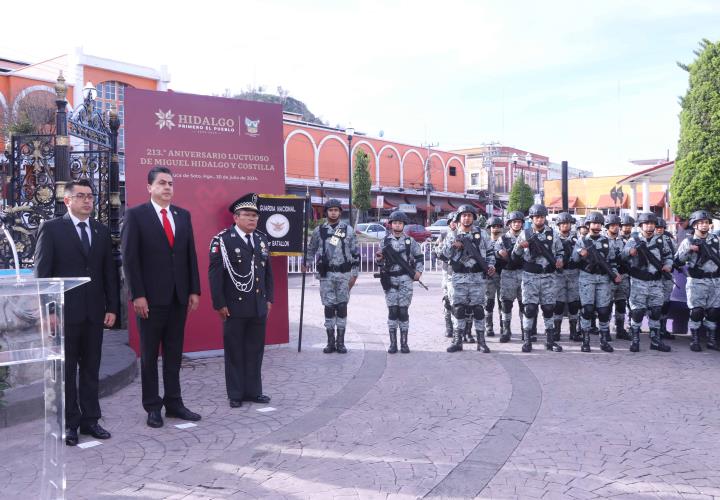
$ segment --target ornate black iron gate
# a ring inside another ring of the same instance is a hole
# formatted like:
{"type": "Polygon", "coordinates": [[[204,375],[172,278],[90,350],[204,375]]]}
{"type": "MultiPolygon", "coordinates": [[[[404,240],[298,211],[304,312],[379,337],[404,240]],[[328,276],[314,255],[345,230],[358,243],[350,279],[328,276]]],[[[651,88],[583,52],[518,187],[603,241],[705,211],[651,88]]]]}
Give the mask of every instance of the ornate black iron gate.
{"type": "MultiPolygon", "coordinates": [[[[86,89],[85,99],[68,119],[65,81],[61,73],[55,86],[57,96],[56,135],[24,135],[12,136],[6,148],[4,169],[6,173],[4,220],[15,239],[22,267],[31,267],[34,251],[37,228],[43,220],[64,215],[66,208],[63,201],[65,183],[70,180],[88,179],[96,196],[94,216],[102,223],[109,226],[115,245],[116,263],[120,265],[119,246],[119,219],[120,207],[119,184],[119,166],[117,150],[117,135],[120,124],[116,111],[111,111],[106,121],[95,106],[93,89],[86,89]],[[71,142],[79,147],[73,149],[71,142]]],[[[8,242],[0,237],[0,268],[12,267],[12,255],[8,242]]]]}

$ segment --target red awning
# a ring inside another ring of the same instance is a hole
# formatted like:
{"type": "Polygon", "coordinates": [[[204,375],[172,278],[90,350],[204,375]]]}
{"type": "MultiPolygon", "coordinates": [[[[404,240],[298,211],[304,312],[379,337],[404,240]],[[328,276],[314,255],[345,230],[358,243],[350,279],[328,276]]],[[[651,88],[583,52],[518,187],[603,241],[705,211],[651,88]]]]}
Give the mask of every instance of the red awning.
{"type": "MultiPolygon", "coordinates": [[[[649,205],[652,207],[661,207],[665,205],[665,192],[659,191],[657,192],[649,192],[649,205]]],[[[595,208],[601,209],[606,208],[613,208],[617,206],[609,194],[604,194],[599,197],[595,208]]],[[[642,193],[638,193],[636,202],[639,209],[643,206],[642,193]]],[[[629,208],[630,196],[626,195],[623,200],[622,208],[629,208]]]]}
{"type": "Polygon", "coordinates": [[[594,207],[600,209],[613,208],[617,206],[613,198],[609,194],[602,194],[599,198],[594,207]]]}
{"type": "MultiPolygon", "coordinates": [[[[550,202],[547,206],[549,208],[562,208],[562,197],[558,197],[550,202]]],[[[568,208],[576,208],[578,199],[577,195],[572,197],[568,197],[568,208]]]]}
{"type": "Polygon", "coordinates": [[[439,208],[440,212],[450,212],[456,209],[450,204],[448,199],[442,198],[433,198],[431,201],[434,206],[439,208]]]}

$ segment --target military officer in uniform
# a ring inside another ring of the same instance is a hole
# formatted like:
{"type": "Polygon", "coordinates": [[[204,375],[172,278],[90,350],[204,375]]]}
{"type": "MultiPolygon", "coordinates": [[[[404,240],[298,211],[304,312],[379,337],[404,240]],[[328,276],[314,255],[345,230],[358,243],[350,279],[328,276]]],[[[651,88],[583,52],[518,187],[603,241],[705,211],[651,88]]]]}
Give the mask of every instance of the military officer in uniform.
{"type": "Polygon", "coordinates": [[[563,246],[563,252],[564,268],[562,273],[557,274],[556,278],[557,286],[557,293],[554,314],[554,340],[559,341],[562,321],[566,308],[568,317],[570,333],[569,338],[573,341],[580,341],[577,329],[578,315],[581,305],[579,291],[579,264],[571,259],[574,248],[578,238],[570,229],[575,222],[574,218],[570,213],[564,212],[559,214],[556,220],[558,231],[558,235],[563,246]]]}
{"type": "Polygon", "coordinates": [[[388,308],[388,323],[390,342],[388,353],[393,354],[397,353],[397,330],[400,329],[400,349],[402,353],[409,353],[408,339],[409,323],[409,307],[412,300],[413,290],[413,282],[420,280],[424,269],[424,256],[419,244],[412,238],[404,234],[404,228],[408,221],[407,215],[400,211],[393,211],[389,218],[391,232],[382,241],[381,250],[376,253],[376,259],[383,267],[380,273],[382,286],[385,293],[386,304],[388,308]],[[393,263],[392,258],[386,259],[386,253],[391,253],[397,258],[404,260],[414,272],[412,276],[404,270],[400,264],[393,263]]]}
{"type": "Polygon", "coordinates": [[[223,333],[226,388],[230,407],[240,407],[243,401],[269,403],[270,397],[263,394],[261,372],[265,341],[266,321],[272,305],[274,293],[268,241],[266,236],[256,229],[258,220],[257,195],[251,192],[237,200],[228,208],[233,215],[234,225],[218,233],[211,241],[209,260],[209,280],[213,306],[223,321],[223,333]]]}
{"type": "MultiPolygon", "coordinates": [[[[665,339],[674,340],[675,336],[671,333],[667,331],[667,322],[670,305],[670,298],[673,290],[674,284],[672,280],[663,280],[663,304],[661,312],[660,327],[660,332],[661,338],[665,339]]],[[[658,222],[656,228],[656,234],[660,235],[664,244],[673,256],[676,252],[676,247],[675,242],[671,234],[667,230],[667,224],[664,218],[658,216],[658,222]]],[[[673,267],[676,267],[674,262],[673,267]]]]}
{"type": "Polygon", "coordinates": [[[633,229],[636,223],[634,218],[627,214],[626,214],[621,217],[620,222],[620,233],[622,239],[626,242],[629,240],[632,235],[633,229]]]}
{"type": "Polygon", "coordinates": [[[446,232],[440,234],[435,244],[435,250],[437,257],[442,263],[441,267],[442,271],[441,287],[443,292],[442,303],[443,301],[443,315],[446,329],[444,334],[448,338],[452,338],[453,334],[452,311],[451,292],[449,276],[452,270],[448,263],[448,259],[444,255],[442,251],[445,238],[456,231],[455,212],[450,212],[447,216],[447,224],[448,228],[446,232]]]}
{"type": "Polygon", "coordinates": [[[340,221],[342,209],[340,200],[330,199],[324,205],[327,221],[313,231],[307,251],[307,260],[303,266],[303,272],[307,269],[308,261],[313,258],[316,262],[316,270],[319,277],[321,301],[324,307],[325,325],[327,336],[327,344],[323,351],[325,353],[337,352],[343,354],[347,352],[344,342],[347,319],[347,307],[349,300],[349,294],[357,279],[359,268],[359,253],[354,229],[348,224],[340,221]]]}
{"type": "Polygon", "coordinates": [[[563,256],[564,250],[557,232],[545,224],[547,213],[547,208],[540,204],[530,206],[529,215],[532,221],[531,227],[521,232],[517,239],[513,252],[517,256],[523,258],[522,295],[524,309],[523,328],[525,332],[525,341],[522,348],[522,352],[530,352],[532,348],[531,332],[534,319],[538,316],[539,306],[542,311],[544,321],[546,337],[545,349],[555,352],[561,352],[563,348],[554,341],[554,324],[553,320],[556,298],[556,270],[562,270],[564,266],[563,256]]]}
{"type": "Polygon", "coordinates": [[[523,308],[521,288],[523,259],[514,255],[513,251],[517,238],[522,231],[524,220],[524,214],[519,211],[514,211],[508,214],[506,224],[509,230],[496,241],[494,250],[497,259],[504,261],[503,268],[500,279],[500,301],[502,316],[500,343],[508,343],[511,339],[511,321],[513,302],[517,300],[521,321],[523,317],[523,308]]]}
{"type": "Polygon", "coordinates": [[[625,262],[621,257],[625,242],[620,233],[620,225],[622,220],[618,215],[610,214],[605,219],[605,223],[606,235],[610,242],[615,248],[615,252],[618,257],[617,262],[618,271],[622,277],[621,282],[613,285],[613,291],[614,313],[617,339],[630,340],[630,337],[625,328],[625,319],[627,307],[627,300],[629,296],[630,284],[629,270],[625,262]]]}
{"type": "Polygon", "coordinates": [[[712,217],[710,213],[704,210],[692,212],[689,222],[689,226],[693,231],[692,235],[683,240],[679,246],[677,253],[678,262],[688,264],[687,296],[690,313],[689,327],[691,335],[690,349],[695,352],[700,352],[699,331],[702,324],[706,331],[708,349],[718,350],[717,323],[720,319],[720,255],[720,237],[716,234],[710,234],[712,217]]]}
{"type": "MultiPolygon", "coordinates": [[[[501,274],[506,261],[500,260],[496,256],[495,260],[496,262],[495,266],[496,270],[495,274],[487,279],[485,314],[485,330],[486,336],[491,337],[495,336],[493,321],[494,309],[496,301],[500,303],[499,295],[500,287],[501,274]]],[[[504,226],[503,219],[497,216],[493,216],[487,219],[487,226],[493,246],[492,251],[495,252],[495,244],[501,239],[504,226]]],[[[500,305],[498,305],[499,317],[501,314],[500,305]]],[[[502,321],[500,321],[501,330],[502,335],[502,321]]]]}

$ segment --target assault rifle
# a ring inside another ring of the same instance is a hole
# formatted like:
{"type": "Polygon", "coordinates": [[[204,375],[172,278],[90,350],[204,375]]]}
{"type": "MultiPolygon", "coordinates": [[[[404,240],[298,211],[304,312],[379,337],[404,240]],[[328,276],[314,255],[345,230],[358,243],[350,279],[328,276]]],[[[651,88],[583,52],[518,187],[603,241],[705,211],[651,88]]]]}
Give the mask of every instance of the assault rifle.
{"type": "MultiPolygon", "coordinates": [[[[540,241],[539,236],[545,232],[539,233],[533,233],[527,240],[532,254],[537,255],[541,255],[548,261],[550,266],[556,266],[556,258],[543,242],[540,241]]],[[[526,238],[528,233],[533,230],[526,230],[526,238]]],[[[559,273],[563,271],[559,269],[555,271],[559,273]]]]}
{"type": "Polygon", "coordinates": [[[648,262],[657,269],[659,270],[663,279],[667,279],[673,282],[677,286],[670,272],[665,271],[662,269],[663,265],[659,258],[656,256],[648,249],[646,241],[640,240],[640,238],[636,233],[633,237],[636,243],[636,247],[638,251],[645,259],[648,262]]]}
{"type": "MultiPolygon", "coordinates": [[[[476,246],[473,241],[473,237],[469,235],[462,235],[458,234],[457,239],[462,245],[462,249],[463,253],[461,258],[471,258],[475,260],[477,265],[481,268],[484,273],[488,274],[488,267],[484,257],[476,246]]],[[[473,233],[479,235],[481,233],[473,233]]]]}
{"type": "Polygon", "coordinates": [[[583,239],[583,247],[588,251],[588,255],[591,266],[599,266],[610,278],[612,282],[617,275],[612,269],[609,265],[607,261],[603,256],[599,254],[592,240],[588,239],[583,239]]]}
{"type": "Polygon", "coordinates": [[[695,238],[692,240],[692,244],[698,246],[700,249],[700,255],[705,257],[706,260],[711,260],[718,268],[720,271],[720,256],[712,250],[706,242],[706,239],[700,238],[695,238]]]}
{"type": "MultiPolygon", "coordinates": [[[[403,273],[409,276],[414,280],[414,278],[416,271],[397,251],[388,244],[382,249],[382,253],[385,264],[384,268],[388,269],[394,265],[398,265],[403,273]]],[[[387,271],[380,271],[382,272],[372,274],[374,278],[380,278],[384,288],[386,291],[386,283],[389,283],[387,271]]],[[[425,290],[429,290],[427,286],[420,280],[416,280],[425,290]]]]}

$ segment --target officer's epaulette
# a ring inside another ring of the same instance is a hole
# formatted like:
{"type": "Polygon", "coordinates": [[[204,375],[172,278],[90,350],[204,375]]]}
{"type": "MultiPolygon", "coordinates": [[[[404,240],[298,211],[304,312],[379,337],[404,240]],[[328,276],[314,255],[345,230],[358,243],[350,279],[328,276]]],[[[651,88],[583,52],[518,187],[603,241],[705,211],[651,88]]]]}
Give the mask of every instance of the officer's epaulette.
{"type": "Polygon", "coordinates": [[[221,236],[230,230],[226,228],[217,233],[215,236],[212,237],[210,244],[210,251],[211,253],[215,253],[220,250],[219,249],[220,244],[220,240],[221,236]]]}

